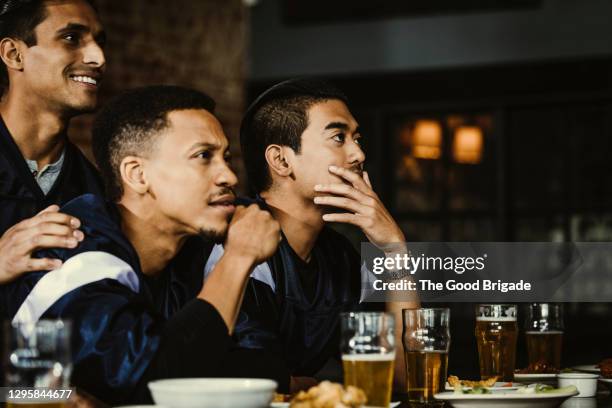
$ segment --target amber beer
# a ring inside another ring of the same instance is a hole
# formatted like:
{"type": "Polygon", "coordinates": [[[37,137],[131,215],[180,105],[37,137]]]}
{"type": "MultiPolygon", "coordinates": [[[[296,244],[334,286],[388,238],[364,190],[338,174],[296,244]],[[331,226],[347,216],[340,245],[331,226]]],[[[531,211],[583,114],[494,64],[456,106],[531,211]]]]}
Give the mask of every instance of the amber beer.
{"type": "Polygon", "coordinates": [[[446,351],[406,351],[405,356],[408,384],[407,383],[409,402],[427,403],[433,400],[433,394],[444,391],[442,388],[446,381],[447,376],[448,354],[446,351]]]}
{"type": "Polygon", "coordinates": [[[529,367],[537,372],[545,372],[549,373],[559,371],[561,364],[561,356],[563,331],[547,331],[543,332],[537,331],[526,331],[526,338],[529,363],[529,367]]]}
{"type": "Polygon", "coordinates": [[[499,376],[501,381],[513,381],[515,364],[515,355],[518,330],[517,326],[516,317],[487,317],[477,316],[475,333],[478,347],[479,359],[481,378],[485,380],[494,376],[499,376]]]}
{"type": "Polygon", "coordinates": [[[342,355],[344,375],[344,382],[345,386],[352,385],[361,388],[365,393],[367,397],[367,406],[378,407],[388,407],[391,401],[391,396],[395,356],[394,352],[384,354],[366,354],[342,355]]]}

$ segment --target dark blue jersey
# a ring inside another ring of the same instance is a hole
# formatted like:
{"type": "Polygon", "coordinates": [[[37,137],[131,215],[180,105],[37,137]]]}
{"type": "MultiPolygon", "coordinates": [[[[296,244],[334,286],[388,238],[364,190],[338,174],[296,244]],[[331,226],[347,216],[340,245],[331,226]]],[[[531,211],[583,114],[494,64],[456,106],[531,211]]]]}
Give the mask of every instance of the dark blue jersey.
{"type": "Polygon", "coordinates": [[[68,203],[62,210],[81,219],[85,240],[75,249],[57,249],[40,255],[51,255],[65,261],[60,270],[34,272],[7,286],[7,308],[16,321],[35,321],[40,318],[61,318],[73,321],[73,383],[105,402],[115,404],[151,401],[146,385],[148,381],[159,378],[221,376],[257,376],[277,379],[285,390],[289,382],[286,369],[264,353],[251,353],[235,349],[224,321],[212,305],[196,297],[202,286],[204,265],[212,245],[197,237],[189,239],[161,274],[155,280],[141,273],[138,255],[119,227],[119,214],[114,206],[93,195],[85,195],[68,203]]]}
{"type": "MultiPolygon", "coordinates": [[[[361,281],[360,256],[345,237],[332,229],[325,227],[319,234],[308,263],[299,258],[284,237],[276,252],[266,263],[258,265],[249,279],[234,333],[235,340],[243,347],[268,351],[282,357],[293,376],[311,376],[318,372],[331,357],[338,356],[340,336],[340,313],[360,309],[361,281]]],[[[222,247],[216,246],[206,266],[208,272],[222,253],[222,247]]],[[[259,205],[265,205],[259,198],[259,205]]]]}

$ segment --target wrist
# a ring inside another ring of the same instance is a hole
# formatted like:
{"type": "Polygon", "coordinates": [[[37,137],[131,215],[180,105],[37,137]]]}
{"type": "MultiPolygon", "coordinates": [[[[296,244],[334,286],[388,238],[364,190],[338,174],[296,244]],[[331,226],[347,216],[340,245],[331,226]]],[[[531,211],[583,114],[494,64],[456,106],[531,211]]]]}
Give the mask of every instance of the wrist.
{"type": "Polygon", "coordinates": [[[238,248],[230,246],[226,246],[224,253],[221,259],[226,263],[231,264],[232,268],[244,269],[248,269],[249,271],[256,266],[257,260],[255,256],[238,248]]]}

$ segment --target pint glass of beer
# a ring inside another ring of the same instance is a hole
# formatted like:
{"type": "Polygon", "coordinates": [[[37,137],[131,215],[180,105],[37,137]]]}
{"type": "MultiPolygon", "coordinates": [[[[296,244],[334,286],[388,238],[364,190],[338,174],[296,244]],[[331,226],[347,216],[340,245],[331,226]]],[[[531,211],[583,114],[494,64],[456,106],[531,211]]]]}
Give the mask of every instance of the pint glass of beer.
{"type": "Polygon", "coordinates": [[[362,389],[367,397],[367,406],[378,407],[388,407],[390,403],[394,368],[395,352],[394,321],[392,314],[377,312],[352,312],[341,314],[341,347],[345,386],[352,385],[362,389]]]}
{"type": "Polygon", "coordinates": [[[433,395],[443,390],[447,375],[448,355],[450,343],[450,332],[449,328],[450,312],[449,308],[424,308],[420,309],[403,309],[403,342],[405,357],[409,401],[413,403],[430,403],[434,401],[433,395]]]}
{"type": "Polygon", "coordinates": [[[563,332],[563,312],[561,304],[541,303],[533,303],[528,306],[527,317],[525,324],[527,349],[529,362],[528,371],[535,373],[558,373],[561,365],[561,355],[563,332]]]}
{"type": "Polygon", "coordinates": [[[476,307],[476,323],[475,334],[478,348],[481,379],[485,380],[495,376],[499,376],[499,381],[513,381],[514,375],[516,347],[518,329],[517,324],[517,306],[510,304],[481,304],[476,307]]]}
{"type": "Polygon", "coordinates": [[[40,320],[34,323],[12,323],[6,322],[4,326],[4,337],[3,364],[6,370],[5,384],[8,388],[6,399],[8,408],[60,408],[68,406],[68,400],[71,394],[69,380],[72,366],[71,362],[70,345],[71,326],[69,322],[58,320],[40,320]],[[26,387],[30,390],[27,394],[23,391],[26,387]]]}

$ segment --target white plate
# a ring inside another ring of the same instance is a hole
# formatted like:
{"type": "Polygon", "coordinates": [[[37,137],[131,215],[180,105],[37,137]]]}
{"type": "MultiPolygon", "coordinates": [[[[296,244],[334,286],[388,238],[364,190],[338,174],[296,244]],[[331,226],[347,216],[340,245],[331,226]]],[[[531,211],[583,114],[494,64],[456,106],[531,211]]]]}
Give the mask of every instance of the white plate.
{"type": "Polygon", "coordinates": [[[515,373],[513,378],[519,382],[527,384],[534,383],[539,383],[552,384],[556,383],[557,374],[553,373],[541,373],[525,374],[515,373]]]}
{"type": "Polygon", "coordinates": [[[563,401],[573,396],[579,394],[574,390],[570,392],[529,394],[513,391],[488,394],[463,394],[451,392],[438,393],[433,396],[437,399],[445,401],[457,408],[505,408],[509,407],[516,408],[552,408],[556,407],[563,401]]]}
{"type": "Polygon", "coordinates": [[[601,372],[600,368],[595,365],[579,365],[577,366],[571,367],[573,370],[591,373],[598,374],[601,372]]]}
{"type": "MultiPolygon", "coordinates": [[[[496,382],[493,387],[486,387],[487,389],[492,391],[515,390],[519,388],[523,385],[522,383],[514,382],[513,382],[511,386],[503,386],[504,384],[508,384],[508,382],[496,382]]],[[[446,381],[445,388],[447,390],[452,391],[455,389],[447,382],[446,381]]],[[[469,390],[473,387],[469,387],[463,386],[463,389],[469,390]]]]}

